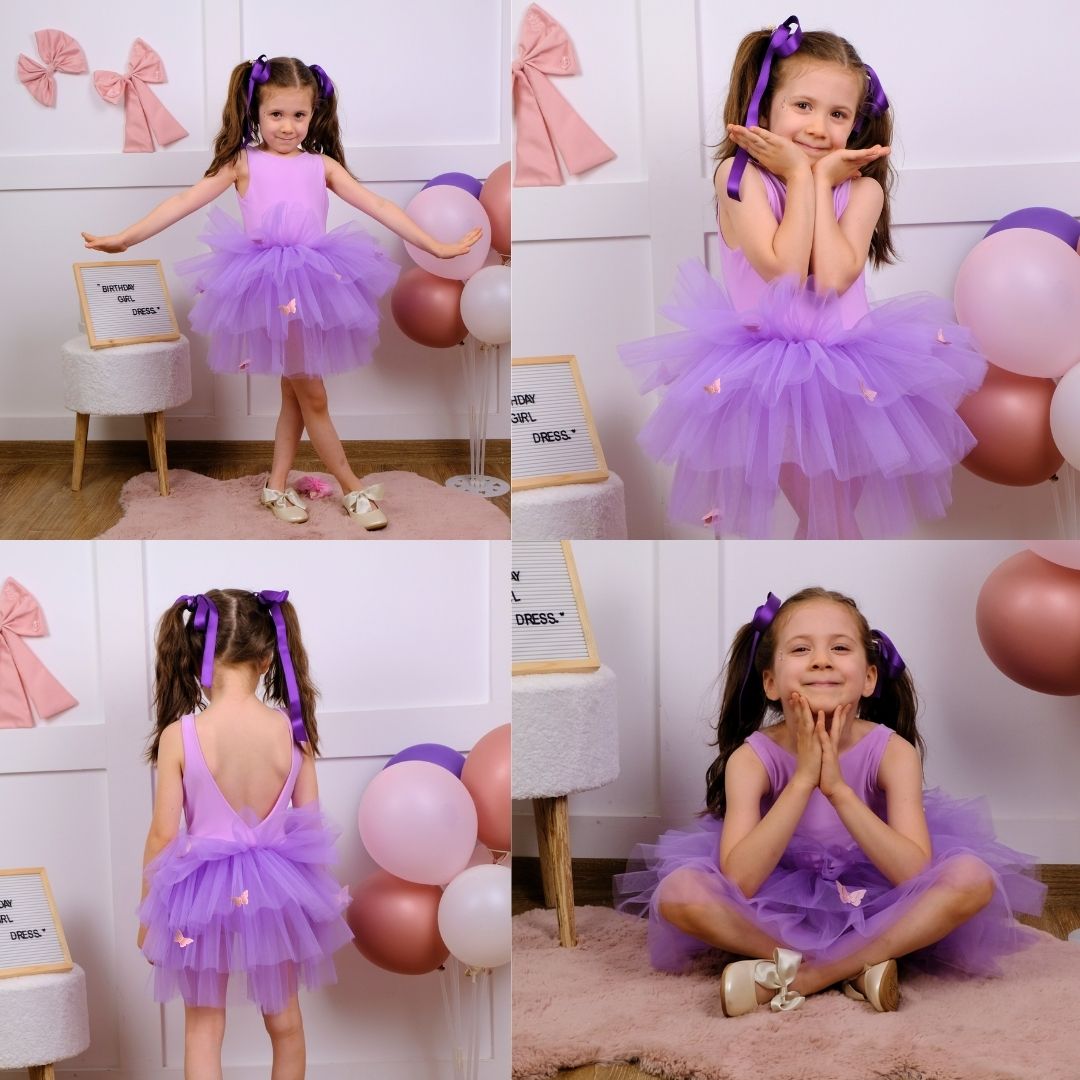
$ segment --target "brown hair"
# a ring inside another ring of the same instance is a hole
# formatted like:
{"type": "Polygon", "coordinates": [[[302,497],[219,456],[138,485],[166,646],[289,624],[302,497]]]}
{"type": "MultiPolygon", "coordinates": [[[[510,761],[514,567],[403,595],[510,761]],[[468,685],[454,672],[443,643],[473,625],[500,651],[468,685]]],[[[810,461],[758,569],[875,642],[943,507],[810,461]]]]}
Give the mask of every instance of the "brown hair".
{"type": "MultiPolygon", "coordinates": [[[[735,155],[738,148],[726,133],[727,124],[745,124],[750,103],[772,33],[772,29],[764,29],[745,35],[738,47],[724,109],[725,134],[713,157],[718,164],[735,155]]],[[[864,63],[854,48],[846,39],[827,31],[804,31],[798,50],[789,57],[774,59],[760,106],[760,115],[767,118],[774,93],[788,67],[801,61],[814,61],[834,64],[856,73],[869,88],[869,77],[864,63]]],[[[874,266],[894,262],[896,254],[891,237],[890,195],[895,181],[895,173],[890,156],[875,160],[861,169],[862,175],[876,179],[884,191],[884,202],[871,242],[869,255],[874,266]]],[[[849,136],[848,149],[859,149],[877,145],[890,146],[893,135],[892,107],[876,116],[870,114],[863,105],[860,110],[861,128],[849,136]]]]}
{"type": "Polygon", "coordinates": [[[737,632],[728,655],[722,679],[724,684],[717,726],[717,756],[707,771],[706,813],[720,818],[726,813],[725,770],[729,757],[753,732],[757,731],[768,714],[782,714],[782,705],[766,698],[761,674],[772,667],[779,623],[798,604],[816,600],[828,600],[848,607],[855,619],[859,637],[869,663],[877,665],[880,696],[860,698],[858,714],[861,718],[887,726],[911,743],[925,758],[925,745],[917,730],[918,700],[910,673],[906,669],[895,679],[888,678],[879,659],[879,646],[866,619],[850,597],[818,587],[810,587],[793,594],[782,603],[770,625],[762,635],[752,656],[754,629],[752,623],[745,624],[737,632]]]}
{"type": "MultiPolygon", "coordinates": [[[[161,735],[167,726],[183,716],[205,708],[200,672],[206,634],[194,626],[194,619],[185,620],[186,605],[178,600],[162,615],[157,627],[154,696],[155,728],[148,743],[147,760],[156,763],[161,735]]],[[[214,664],[235,665],[258,665],[271,660],[263,681],[265,702],[284,707],[288,704],[284,672],[278,652],[276,629],[268,608],[251,592],[236,589],[212,590],[204,594],[217,608],[218,620],[214,664]]],[[[312,756],[318,754],[318,737],[315,710],[317,690],[310,677],[308,661],[293,604],[286,599],[281,605],[288,647],[298,683],[302,718],[312,756]]]]}
{"type": "Polygon", "coordinates": [[[313,111],[307,134],[301,145],[306,152],[328,155],[348,170],[342,145],[337,112],[337,88],[327,97],[321,97],[318,80],[310,68],[297,58],[275,57],[269,61],[270,70],[268,82],[262,84],[256,83],[249,110],[247,99],[247,88],[254,62],[246,61],[236,66],[231,73],[226,101],[222,117],[222,126],[214,140],[214,157],[204,176],[213,176],[224,166],[232,163],[249,143],[258,141],[258,125],[259,105],[264,88],[292,89],[306,87],[312,91],[313,111]]]}

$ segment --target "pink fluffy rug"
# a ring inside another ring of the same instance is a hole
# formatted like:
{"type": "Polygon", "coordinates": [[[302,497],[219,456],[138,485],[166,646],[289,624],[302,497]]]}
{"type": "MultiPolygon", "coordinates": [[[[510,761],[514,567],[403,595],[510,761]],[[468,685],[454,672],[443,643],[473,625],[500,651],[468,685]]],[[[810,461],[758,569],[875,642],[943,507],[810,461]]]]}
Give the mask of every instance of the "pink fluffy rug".
{"type": "Polygon", "coordinates": [[[575,909],[580,946],[573,950],[558,947],[554,912],[534,910],[515,917],[513,949],[513,1075],[518,1080],[552,1077],[557,1069],[633,1060],[642,1071],[661,1077],[700,1080],[1078,1080],[1080,1070],[1076,1025],[1080,1004],[1080,946],[1042,934],[1032,948],[1004,959],[1005,978],[956,981],[923,975],[903,979],[900,1011],[884,1015],[833,990],[813,996],[794,1012],[773,1015],[767,1008],[730,1020],[720,1012],[716,973],[672,975],[653,972],[646,957],[644,921],[597,906],[575,909]]]}
{"type": "Polygon", "coordinates": [[[125,517],[99,537],[103,539],[264,539],[287,540],[339,539],[510,539],[510,518],[481,496],[448,488],[413,473],[402,471],[372,474],[363,478],[365,486],[383,482],[386,494],[379,504],[390,521],[385,529],[368,532],[349,518],[340,504],[340,486],[325,474],[290,473],[289,482],[293,486],[302,475],[314,475],[332,485],[334,494],[320,499],[304,498],[310,516],[308,522],[296,526],[279,520],[258,502],[266,474],[222,481],[184,470],[169,470],[170,497],[159,497],[157,473],[147,472],[132,478],[122,488],[120,500],[125,517]]]}

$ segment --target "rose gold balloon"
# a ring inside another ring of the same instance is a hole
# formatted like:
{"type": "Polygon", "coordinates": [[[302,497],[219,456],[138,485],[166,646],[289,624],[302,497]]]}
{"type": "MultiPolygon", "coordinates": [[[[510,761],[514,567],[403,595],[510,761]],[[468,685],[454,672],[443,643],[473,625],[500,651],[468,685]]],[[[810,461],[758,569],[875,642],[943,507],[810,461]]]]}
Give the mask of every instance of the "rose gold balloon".
{"type": "Polygon", "coordinates": [[[487,213],[491,226],[491,248],[503,255],[510,255],[511,231],[511,174],[510,163],[506,162],[495,169],[484,184],[479,197],[479,201],[487,213]]]}
{"type": "Polygon", "coordinates": [[[961,463],[974,474],[990,481],[1012,486],[1030,486],[1046,480],[1060,468],[1064,459],[1054,443],[1050,427],[1050,404],[1055,387],[1053,380],[1019,375],[990,365],[983,386],[960,404],[957,411],[978,440],[977,446],[961,463]]]}
{"type": "Polygon", "coordinates": [[[435,276],[415,266],[401,274],[391,294],[391,311],[398,326],[408,337],[420,344],[435,348],[446,348],[463,341],[467,332],[460,314],[460,299],[464,285],[463,281],[435,276]]]}
{"type": "Polygon", "coordinates": [[[354,935],[354,945],[366,959],[386,970],[402,974],[423,974],[434,970],[447,960],[449,953],[438,931],[438,908],[442,893],[441,887],[404,881],[383,870],[378,870],[353,888],[353,899],[344,916],[354,935]]]}
{"type": "Polygon", "coordinates": [[[486,733],[475,745],[468,755],[460,779],[472,796],[477,810],[479,840],[493,851],[509,851],[511,843],[511,724],[505,724],[486,733]]]}
{"type": "Polygon", "coordinates": [[[1021,685],[1045,694],[1068,696],[1080,694],[1080,571],[1052,563],[1030,551],[1022,551],[1006,560],[991,573],[980,591],[976,608],[976,625],[980,640],[990,660],[1008,677],[1021,685]]]}

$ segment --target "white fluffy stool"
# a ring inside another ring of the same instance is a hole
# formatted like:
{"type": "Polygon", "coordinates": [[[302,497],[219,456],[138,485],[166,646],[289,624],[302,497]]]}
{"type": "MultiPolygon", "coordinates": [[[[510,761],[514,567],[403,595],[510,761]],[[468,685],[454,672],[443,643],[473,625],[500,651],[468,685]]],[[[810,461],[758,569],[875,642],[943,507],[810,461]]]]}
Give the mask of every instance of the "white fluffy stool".
{"type": "Polygon", "coordinates": [[[619,476],[611,471],[606,481],[535,488],[514,492],[511,497],[514,538],[528,540],[563,539],[627,539],[627,530],[624,485],[619,476]]]}
{"type": "Polygon", "coordinates": [[[53,1063],[79,1054],[89,1047],[89,1034],[85,972],[76,964],[69,972],[19,976],[0,981],[0,1069],[28,1067],[30,1080],[54,1080],[53,1063]]]}
{"type": "Polygon", "coordinates": [[[186,403],[192,395],[188,339],[182,335],[178,341],[148,342],[92,350],[84,334],[64,342],[62,349],[65,407],[76,413],[72,490],[80,491],[90,415],[143,415],[151,465],[158,473],[160,495],[168,495],[167,465],[164,410],[186,403]]]}
{"type": "Polygon", "coordinates": [[[615,674],[604,665],[597,672],[520,675],[512,678],[513,742],[512,769],[512,798],[533,800],[545,904],[556,907],[561,946],[576,946],[571,853],[567,797],[570,793],[598,788],[616,779],[619,774],[617,697],[615,674]]]}

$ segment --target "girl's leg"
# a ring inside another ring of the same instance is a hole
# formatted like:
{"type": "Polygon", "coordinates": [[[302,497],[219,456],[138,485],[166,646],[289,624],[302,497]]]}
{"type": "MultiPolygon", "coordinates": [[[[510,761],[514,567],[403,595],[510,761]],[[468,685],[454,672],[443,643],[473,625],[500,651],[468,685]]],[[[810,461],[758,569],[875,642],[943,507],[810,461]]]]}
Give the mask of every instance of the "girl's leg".
{"type": "Polygon", "coordinates": [[[222,1080],[221,1052],[225,1029],[225,1009],[201,1006],[185,1006],[185,1043],[184,1074],[185,1080],[222,1080]]]}
{"type": "Polygon", "coordinates": [[[811,515],[817,518],[815,532],[819,538],[862,539],[854,514],[854,509],[861,494],[862,481],[841,481],[829,474],[816,477],[812,483],[797,465],[789,463],[781,466],[779,477],[779,486],[800,519],[794,539],[804,539],[808,537],[811,515]]]}
{"type": "Polygon", "coordinates": [[[304,422],[299,402],[289,379],[283,376],[280,381],[281,387],[281,406],[276,427],[273,460],[267,484],[268,488],[279,491],[285,491],[289,471],[292,467],[304,428],[304,422]]]}
{"type": "Polygon", "coordinates": [[[298,402],[303,421],[315,450],[324,464],[341,486],[343,493],[359,489],[362,482],[352,470],[346,458],[342,445],[329,415],[326,390],[321,378],[295,378],[290,380],[292,390],[298,402]]]}
{"type": "Polygon", "coordinates": [[[302,1018],[297,996],[293,995],[283,1011],[272,1014],[264,1014],[264,1024],[272,1042],[273,1058],[271,1080],[303,1080],[306,1066],[306,1050],[302,1018]]]}

